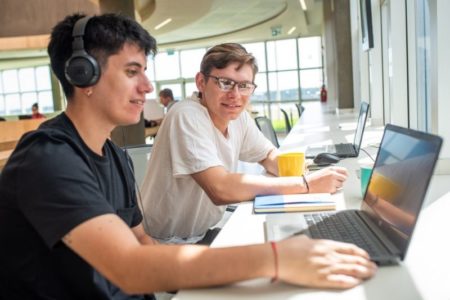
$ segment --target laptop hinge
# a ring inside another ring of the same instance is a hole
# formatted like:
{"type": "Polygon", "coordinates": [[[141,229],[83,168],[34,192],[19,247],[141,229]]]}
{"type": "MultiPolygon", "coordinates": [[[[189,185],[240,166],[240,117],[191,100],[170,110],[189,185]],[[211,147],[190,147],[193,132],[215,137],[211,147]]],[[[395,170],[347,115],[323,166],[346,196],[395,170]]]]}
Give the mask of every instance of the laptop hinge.
{"type": "Polygon", "coordinates": [[[358,210],[355,211],[360,218],[367,226],[381,243],[387,250],[387,251],[395,256],[399,257],[402,255],[401,252],[390,240],[376,225],[372,220],[367,214],[366,212],[358,210]]]}

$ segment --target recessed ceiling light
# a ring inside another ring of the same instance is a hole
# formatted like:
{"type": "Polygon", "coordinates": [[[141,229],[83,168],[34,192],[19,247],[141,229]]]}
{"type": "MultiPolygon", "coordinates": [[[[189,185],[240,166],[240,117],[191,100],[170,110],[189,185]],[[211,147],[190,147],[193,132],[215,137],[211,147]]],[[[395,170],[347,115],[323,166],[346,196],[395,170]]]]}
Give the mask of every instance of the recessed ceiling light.
{"type": "Polygon", "coordinates": [[[156,30],[158,30],[172,21],[172,20],[173,19],[169,18],[165,20],[153,28],[156,30]]]}
{"type": "Polygon", "coordinates": [[[307,10],[307,6],[306,5],[305,0],[299,0],[301,7],[305,12],[307,10]]]}
{"type": "Polygon", "coordinates": [[[296,29],[296,27],[294,26],[288,31],[288,35],[291,35],[296,29]]]}

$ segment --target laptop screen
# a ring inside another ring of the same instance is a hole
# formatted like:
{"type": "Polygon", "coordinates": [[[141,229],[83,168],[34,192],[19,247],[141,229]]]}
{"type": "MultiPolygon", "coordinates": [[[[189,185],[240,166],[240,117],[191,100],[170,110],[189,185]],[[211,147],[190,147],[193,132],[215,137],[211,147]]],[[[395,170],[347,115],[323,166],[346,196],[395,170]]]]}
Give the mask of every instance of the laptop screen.
{"type": "Polygon", "coordinates": [[[361,102],[361,106],[358,121],[354,138],[354,145],[355,149],[357,152],[357,154],[359,154],[360,148],[362,141],[364,130],[368,112],[369,106],[369,104],[365,102],[361,102]]]}
{"type": "Polygon", "coordinates": [[[361,209],[366,212],[395,245],[403,255],[406,251],[424,199],[443,140],[437,136],[391,125],[387,125],[384,134],[361,209]]]}

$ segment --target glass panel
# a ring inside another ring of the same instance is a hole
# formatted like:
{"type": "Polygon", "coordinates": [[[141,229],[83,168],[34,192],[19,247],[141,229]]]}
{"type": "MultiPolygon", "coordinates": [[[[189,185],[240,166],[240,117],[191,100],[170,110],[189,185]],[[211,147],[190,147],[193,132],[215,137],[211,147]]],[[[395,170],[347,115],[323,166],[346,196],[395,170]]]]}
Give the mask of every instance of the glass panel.
{"type": "Polygon", "coordinates": [[[180,77],[179,58],[179,52],[175,51],[174,53],[169,55],[165,52],[159,53],[155,58],[155,66],[156,80],[163,80],[176,79],[180,77]]]}
{"type": "Polygon", "coordinates": [[[429,131],[431,127],[431,100],[430,78],[431,74],[430,65],[431,58],[430,33],[430,16],[429,7],[426,0],[417,0],[416,9],[417,16],[416,17],[417,21],[416,32],[416,50],[417,82],[422,83],[417,85],[417,109],[418,129],[429,131]]]}
{"type": "MultiPolygon", "coordinates": [[[[31,114],[32,110],[31,111],[31,107],[34,103],[38,102],[38,98],[35,92],[31,92],[33,93],[26,93],[22,94],[22,111],[23,111],[28,114],[31,114]]],[[[53,105],[53,102],[52,103],[53,105]]]]}
{"type": "Polygon", "coordinates": [[[4,93],[11,93],[18,92],[19,90],[19,85],[18,81],[17,70],[7,70],[3,72],[3,79],[4,93]]]}
{"type": "Polygon", "coordinates": [[[34,70],[33,68],[23,68],[18,71],[20,90],[23,92],[28,91],[32,91],[36,89],[35,81],[34,70]]]}
{"type": "Polygon", "coordinates": [[[147,76],[152,82],[155,81],[155,63],[154,58],[150,56],[147,60],[147,68],[145,72],[147,76]]]}
{"type": "MultiPolygon", "coordinates": [[[[167,88],[168,88],[172,90],[173,94],[175,100],[181,100],[182,96],[182,89],[181,84],[163,84],[160,86],[160,90],[167,88]]],[[[156,96],[158,101],[159,101],[159,97],[157,96],[156,96]]]]}
{"type": "Polygon", "coordinates": [[[322,58],[321,41],[321,37],[310,37],[306,38],[298,38],[299,48],[299,55],[300,69],[304,68],[321,67],[322,65],[322,58]]]}
{"type": "Polygon", "coordinates": [[[202,61],[203,56],[205,53],[205,49],[201,48],[200,49],[186,50],[181,51],[180,55],[181,65],[182,77],[185,78],[194,78],[197,73],[200,69],[201,59],[202,61]]]}
{"type": "Polygon", "coordinates": [[[267,73],[258,73],[255,78],[255,82],[257,86],[251,98],[251,101],[266,101],[268,100],[267,81],[267,73]]]}
{"type": "Polygon", "coordinates": [[[197,87],[195,82],[189,82],[185,83],[185,94],[186,98],[187,98],[192,96],[193,92],[198,91],[197,87]]]}
{"type": "Polygon", "coordinates": [[[51,88],[51,83],[50,70],[49,66],[42,66],[36,68],[36,76],[37,86],[37,90],[50,90],[51,88]]]}
{"type": "Polygon", "coordinates": [[[3,72],[0,71],[0,94],[4,93],[3,92],[3,79],[2,81],[3,76],[3,72]]]}
{"type": "Polygon", "coordinates": [[[0,115],[6,115],[5,107],[5,103],[3,95],[0,95],[0,115]]]}
{"type": "Polygon", "coordinates": [[[52,93],[48,91],[45,92],[39,92],[38,95],[38,99],[41,114],[42,113],[49,112],[54,112],[53,103],[52,93]]]}
{"type": "Polygon", "coordinates": [[[297,58],[296,39],[290,39],[288,40],[272,41],[267,43],[268,67],[269,71],[281,70],[298,69],[297,58]]]}
{"type": "Polygon", "coordinates": [[[270,98],[272,101],[297,100],[299,99],[298,88],[298,78],[297,71],[286,71],[284,72],[277,72],[269,73],[269,82],[270,98]]]}
{"type": "Polygon", "coordinates": [[[5,109],[7,114],[12,114],[12,115],[16,114],[20,114],[22,113],[20,99],[20,95],[18,94],[10,94],[5,96],[5,109]]]}
{"type": "Polygon", "coordinates": [[[323,80],[322,75],[322,69],[313,69],[309,70],[300,70],[300,79],[302,98],[304,100],[319,99],[320,93],[320,89],[322,85],[323,80]]]}
{"type": "Polygon", "coordinates": [[[262,42],[258,42],[260,43],[244,44],[242,45],[246,48],[247,52],[251,53],[256,59],[257,61],[259,71],[266,71],[266,65],[265,54],[264,43],[262,42]]]}

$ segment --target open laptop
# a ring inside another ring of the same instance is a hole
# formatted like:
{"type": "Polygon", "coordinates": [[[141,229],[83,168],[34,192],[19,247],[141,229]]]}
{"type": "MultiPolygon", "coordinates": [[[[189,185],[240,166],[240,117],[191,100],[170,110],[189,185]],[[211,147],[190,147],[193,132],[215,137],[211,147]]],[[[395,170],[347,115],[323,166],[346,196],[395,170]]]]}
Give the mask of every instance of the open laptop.
{"type": "Polygon", "coordinates": [[[309,147],[308,146],[305,152],[305,156],[308,158],[314,158],[317,154],[322,153],[331,153],[336,155],[341,158],[350,157],[358,157],[360,149],[364,131],[368,113],[369,108],[369,104],[365,102],[361,102],[360,112],[359,115],[353,143],[342,143],[338,144],[309,147]]]}
{"type": "Polygon", "coordinates": [[[442,144],[442,139],[434,135],[387,124],[365,195],[360,210],[346,210],[334,212],[299,214],[278,214],[268,215],[266,219],[266,236],[268,240],[279,240],[295,234],[305,234],[313,238],[324,238],[353,243],[366,250],[370,255],[372,260],[380,265],[395,264],[404,259],[411,239],[442,144]],[[326,231],[328,225],[335,233],[326,231]]]}

